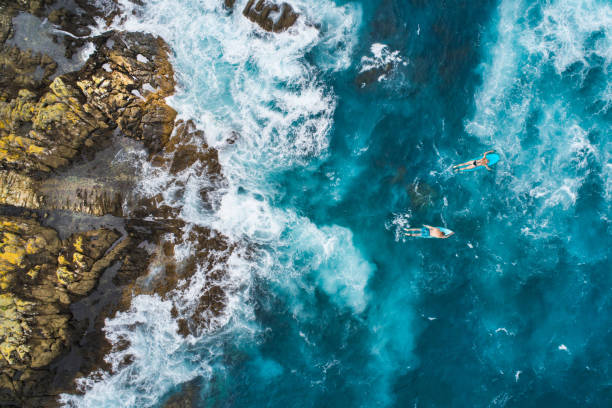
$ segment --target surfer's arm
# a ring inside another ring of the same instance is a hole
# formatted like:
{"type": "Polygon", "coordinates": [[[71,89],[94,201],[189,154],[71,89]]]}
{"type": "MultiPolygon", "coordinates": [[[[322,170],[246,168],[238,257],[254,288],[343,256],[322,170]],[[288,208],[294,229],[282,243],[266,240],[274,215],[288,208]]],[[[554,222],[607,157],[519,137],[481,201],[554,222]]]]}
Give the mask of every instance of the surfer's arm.
{"type": "Polygon", "coordinates": [[[424,224],[422,225],[426,227],[429,229],[434,228],[434,227],[424,224]]]}
{"type": "Polygon", "coordinates": [[[485,164],[484,166],[487,170],[492,171],[492,170],[489,166],[485,164]]]}
{"type": "Polygon", "coordinates": [[[495,151],[496,150],[492,150],[485,152],[483,157],[486,157],[487,154],[494,153],[495,151]]]}

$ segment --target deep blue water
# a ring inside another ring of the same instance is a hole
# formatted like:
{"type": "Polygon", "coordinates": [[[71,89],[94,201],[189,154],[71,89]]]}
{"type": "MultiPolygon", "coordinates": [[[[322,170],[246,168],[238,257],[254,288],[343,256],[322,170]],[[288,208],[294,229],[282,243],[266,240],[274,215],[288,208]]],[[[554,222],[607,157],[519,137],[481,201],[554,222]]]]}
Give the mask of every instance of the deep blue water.
{"type": "Polygon", "coordinates": [[[305,26],[298,34],[264,37],[237,13],[228,16],[221,8],[200,2],[152,1],[135,27],[159,33],[172,45],[181,90],[172,103],[187,117],[197,117],[213,145],[231,128],[242,132],[236,150],[220,154],[231,186],[217,212],[209,215],[185,198],[184,216],[189,222],[208,223],[228,235],[259,245],[261,258],[242,273],[237,305],[219,329],[165,352],[168,343],[156,340],[161,329],[147,322],[150,303],[131,311],[145,322],[143,339],[133,337],[133,346],[156,350],[136,361],[134,372],[108,377],[81,400],[82,406],[112,406],[115,395],[127,406],[159,405],[187,383],[199,389],[197,406],[240,407],[396,406],[427,407],[539,407],[610,406],[612,395],[612,317],[612,285],[610,201],[612,98],[612,7],[609,2],[593,0],[541,1],[442,1],[298,2],[296,7],[321,26],[320,34],[305,26]],[[389,73],[363,86],[360,71],[375,51],[372,44],[385,44],[384,55],[398,51],[389,73]],[[450,167],[493,148],[503,157],[494,169],[454,175],[450,167]],[[405,239],[400,228],[425,224],[449,227],[457,233],[447,240],[405,239]],[[235,40],[228,40],[237,21],[242,21],[235,40]],[[163,363],[151,363],[158,352],[163,363]]]}

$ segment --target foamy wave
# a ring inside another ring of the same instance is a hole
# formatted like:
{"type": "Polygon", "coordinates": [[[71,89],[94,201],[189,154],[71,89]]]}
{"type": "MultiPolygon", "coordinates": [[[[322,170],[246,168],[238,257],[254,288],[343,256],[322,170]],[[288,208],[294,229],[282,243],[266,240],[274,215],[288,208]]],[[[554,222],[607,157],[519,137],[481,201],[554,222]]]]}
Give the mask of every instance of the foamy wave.
{"type": "MultiPolygon", "coordinates": [[[[301,165],[325,152],[328,145],[327,136],[335,106],[333,93],[317,80],[317,69],[341,69],[347,67],[356,37],[356,20],[360,14],[358,9],[351,6],[338,7],[327,1],[315,7],[308,2],[291,2],[296,11],[302,14],[295,26],[280,34],[267,33],[239,13],[246,1],[236,2],[234,13],[228,13],[221,4],[159,0],[150,2],[146,10],[146,20],[131,18],[126,21],[118,20],[124,28],[161,34],[177,52],[174,61],[183,91],[169,101],[186,117],[195,118],[206,132],[208,143],[217,147],[224,144],[230,132],[237,131],[240,135],[231,153],[235,160],[267,167],[301,165]],[[319,63],[316,68],[304,61],[304,55],[314,50],[319,63]],[[321,29],[316,28],[311,22],[319,24],[321,29]],[[187,32],[197,35],[183,35],[187,32]]],[[[124,14],[130,14],[135,5],[123,0],[124,14]]],[[[227,162],[225,168],[233,167],[227,162]]]]}
{"type": "Polygon", "coordinates": [[[596,1],[573,0],[571,1],[556,1],[542,6],[535,4],[527,9],[526,13],[541,11],[541,16],[536,24],[523,32],[518,39],[522,46],[532,53],[552,62],[556,70],[560,74],[566,71],[572,65],[578,63],[582,64],[581,71],[584,76],[590,67],[589,59],[595,55],[604,59],[606,68],[612,63],[612,7],[611,3],[596,1]]]}
{"type": "MultiPolygon", "coordinates": [[[[610,158],[602,143],[593,144],[591,134],[606,133],[608,126],[605,121],[583,112],[584,107],[574,93],[583,88],[585,75],[593,68],[608,70],[612,61],[612,8],[609,4],[588,0],[575,0],[567,2],[551,2],[543,4],[528,4],[524,2],[502,1],[498,11],[498,23],[493,33],[489,63],[483,64],[484,83],[476,98],[476,111],[472,120],[466,122],[466,131],[480,138],[486,144],[503,152],[506,160],[498,166],[498,177],[510,180],[510,188],[528,205],[536,205],[538,217],[554,216],[549,210],[559,206],[566,210],[575,204],[580,188],[595,162],[603,166],[610,158]],[[559,87],[560,83],[566,75],[571,87],[559,87]],[[571,76],[577,68],[579,75],[571,76]]],[[[587,85],[594,95],[605,95],[605,85],[595,83],[587,85]]],[[[536,222],[540,226],[549,224],[536,222]]],[[[603,175],[610,172],[604,169],[603,175]]]]}

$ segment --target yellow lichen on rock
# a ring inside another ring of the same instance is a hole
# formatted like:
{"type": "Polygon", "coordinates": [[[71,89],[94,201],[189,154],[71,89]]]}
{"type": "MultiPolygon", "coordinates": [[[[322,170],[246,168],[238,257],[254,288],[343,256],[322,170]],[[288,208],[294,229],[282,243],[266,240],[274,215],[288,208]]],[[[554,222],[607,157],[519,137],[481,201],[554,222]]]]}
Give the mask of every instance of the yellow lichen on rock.
{"type": "Polygon", "coordinates": [[[42,226],[35,219],[0,216],[0,368],[21,369],[25,367],[40,368],[49,364],[66,349],[70,341],[69,314],[67,307],[75,299],[90,292],[95,286],[102,269],[93,267],[96,261],[103,257],[106,251],[119,236],[117,232],[105,229],[94,230],[74,234],[64,241],[60,240],[56,231],[42,226]]]}
{"type": "Polygon", "coordinates": [[[74,243],[74,247],[78,252],[82,253],[84,252],[83,245],[83,236],[81,235],[79,235],[76,239],[74,243]]]}
{"type": "Polygon", "coordinates": [[[62,285],[67,285],[76,281],[76,277],[75,273],[66,266],[59,266],[56,271],[56,275],[59,283],[64,284],[62,285]]]}
{"type": "Polygon", "coordinates": [[[2,238],[0,242],[0,271],[7,263],[9,268],[13,267],[24,268],[24,259],[26,252],[25,241],[15,234],[7,231],[2,231],[2,238]]]}
{"type": "Polygon", "coordinates": [[[26,254],[31,255],[36,253],[45,248],[47,241],[41,236],[36,236],[27,240],[25,248],[26,254]]]}
{"type": "Polygon", "coordinates": [[[7,101],[0,101],[0,161],[21,172],[49,172],[53,169],[65,166],[75,157],[94,131],[105,130],[110,128],[103,119],[103,114],[92,106],[85,106],[80,100],[82,94],[63,77],[59,76],[49,86],[49,90],[37,100],[36,95],[26,89],[21,89],[15,98],[7,101]]]}
{"type": "Polygon", "coordinates": [[[4,293],[0,295],[0,353],[7,362],[12,365],[22,362],[29,356],[30,348],[27,344],[27,333],[31,331],[26,314],[30,313],[34,304],[16,297],[11,294],[4,293]]]}

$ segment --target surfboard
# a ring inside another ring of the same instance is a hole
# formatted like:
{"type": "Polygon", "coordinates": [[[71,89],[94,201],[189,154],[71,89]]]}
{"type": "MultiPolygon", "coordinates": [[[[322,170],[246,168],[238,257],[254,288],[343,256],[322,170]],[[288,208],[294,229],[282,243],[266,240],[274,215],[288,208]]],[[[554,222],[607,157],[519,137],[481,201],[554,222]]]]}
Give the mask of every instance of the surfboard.
{"type": "MultiPolygon", "coordinates": [[[[453,233],[453,231],[447,228],[441,227],[436,227],[438,228],[446,235],[453,233]]],[[[416,236],[413,238],[437,238],[430,235],[426,236],[418,235],[420,236],[416,236]]]]}
{"type": "MultiPolygon", "coordinates": [[[[494,165],[498,162],[499,162],[500,158],[499,154],[495,153],[490,153],[486,156],[489,162],[488,164],[489,166],[490,167],[494,165]]],[[[457,170],[457,172],[462,172],[478,170],[479,169],[484,168],[484,166],[479,166],[471,169],[461,170],[457,170]]],[[[474,159],[469,160],[470,162],[479,160],[483,157],[479,157],[474,159]]]]}
{"type": "MultiPolygon", "coordinates": [[[[446,235],[453,233],[453,231],[449,229],[442,227],[436,227],[438,228],[446,235]]],[[[430,235],[426,236],[419,236],[419,238],[437,238],[430,235]]]]}

